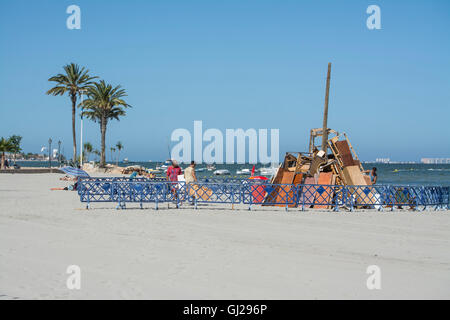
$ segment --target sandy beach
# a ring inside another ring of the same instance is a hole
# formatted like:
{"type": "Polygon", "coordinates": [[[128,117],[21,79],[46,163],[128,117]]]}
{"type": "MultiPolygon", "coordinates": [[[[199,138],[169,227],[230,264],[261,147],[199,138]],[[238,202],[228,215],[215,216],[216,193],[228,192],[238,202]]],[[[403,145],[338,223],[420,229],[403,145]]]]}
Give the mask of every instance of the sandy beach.
{"type": "Polygon", "coordinates": [[[76,192],[64,191],[50,191],[51,187],[67,186],[67,182],[59,181],[60,174],[1,174],[0,179],[0,299],[286,299],[450,299],[450,211],[431,211],[421,212],[399,211],[381,213],[376,211],[338,212],[291,209],[288,213],[281,208],[255,208],[250,213],[245,206],[237,207],[210,205],[194,210],[189,204],[177,209],[164,203],[157,212],[152,204],[146,204],[143,211],[136,205],[128,205],[127,210],[116,210],[113,203],[94,203],[91,210],[85,210],[76,192]],[[81,267],[81,290],[69,290],[65,283],[69,276],[65,271],[70,264],[81,267]],[[378,265],[381,271],[381,290],[369,290],[365,284],[369,275],[365,272],[369,265],[378,265]]]}

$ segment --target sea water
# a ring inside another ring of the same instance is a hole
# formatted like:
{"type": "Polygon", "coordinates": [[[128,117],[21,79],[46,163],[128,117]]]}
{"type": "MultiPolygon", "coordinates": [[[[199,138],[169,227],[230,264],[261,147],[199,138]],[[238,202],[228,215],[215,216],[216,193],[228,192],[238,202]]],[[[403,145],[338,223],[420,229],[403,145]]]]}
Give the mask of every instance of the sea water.
{"type": "MultiPolygon", "coordinates": [[[[368,163],[363,164],[364,169],[369,170],[373,167],[377,167],[378,179],[378,184],[407,185],[441,185],[450,186],[450,164],[390,164],[368,163]]],[[[230,177],[247,177],[245,176],[237,176],[236,171],[245,168],[252,169],[252,164],[215,164],[216,170],[221,169],[227,169],[230,173],[230,177]]],[[[155,169],[162,162],[132,162],[124,163],[120,162],[119,166],[139,165],[151,169],[155,169]]],[[[49,163],[42,161],[17,161],[19,165],[25,167],[48,167],[49,163]]],[[[206,177],[213,176],[213,171],[208,171],[205,164],[199,164],[196,169],[200,169],[197,173],[197,177],[206,177]]],[[[263,167],[263,165],[257,164],[256,169],[263,167]]],[[[52,166],[58,163],[53,161],[52,166]]],[[[187,166],[182,164],[181,167],[183,168],[187,166]]],[[[256,171],[255,175],[258,175],[258,171],[256,171]]]]}

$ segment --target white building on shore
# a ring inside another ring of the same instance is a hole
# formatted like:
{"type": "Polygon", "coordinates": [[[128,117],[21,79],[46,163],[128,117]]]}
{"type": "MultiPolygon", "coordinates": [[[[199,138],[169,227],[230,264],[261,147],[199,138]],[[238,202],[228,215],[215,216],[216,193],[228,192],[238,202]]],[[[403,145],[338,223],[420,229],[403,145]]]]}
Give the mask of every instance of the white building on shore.
{"type": "Polygon", "coordinates": [[[375,163],[390,163],[390,158],[377,158],[375,161],[375,163]]]}
{"type": "Polygon", "coordinates": [[[422,158],[421,161],[421,163],[426,164],[450,164],[450,158],[422,158]]]}

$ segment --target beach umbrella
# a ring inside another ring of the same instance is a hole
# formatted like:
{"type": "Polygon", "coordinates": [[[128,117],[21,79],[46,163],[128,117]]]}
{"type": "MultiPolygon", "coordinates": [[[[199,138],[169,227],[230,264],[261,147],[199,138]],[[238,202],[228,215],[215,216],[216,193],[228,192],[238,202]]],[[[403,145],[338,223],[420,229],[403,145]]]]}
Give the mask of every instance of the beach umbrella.
{"type": "Polygon", "coordinates": [[[67,174],[70,175],[77,177],[84,177],[88,178],[90,177],[88,173],[87,173],[83,170],[69,166],[66,166],[58,170],[62,171],[67,174]]]}

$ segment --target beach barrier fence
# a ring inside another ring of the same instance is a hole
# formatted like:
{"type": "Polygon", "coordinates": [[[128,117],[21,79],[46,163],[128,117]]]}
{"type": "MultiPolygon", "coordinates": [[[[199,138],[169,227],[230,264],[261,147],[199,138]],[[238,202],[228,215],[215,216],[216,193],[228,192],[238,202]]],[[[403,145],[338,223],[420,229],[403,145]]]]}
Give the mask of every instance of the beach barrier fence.
{"type": "Polygon", "coordinates": [[[160,203],[175,203],[177,208],[186,202],[192,204],[197,208],[198,204],[207,203],[234,204],[246,204],[250,211],[254,205],[269,206],[280,206],[286,209],[296,207],[301,208],[332,209],[336,211],[340,208],[345,207],[352,211],[361,208],[369,208],[381,210],[408,207],[415,210],[436,209],[448,209],[450,205],[450,187],[444,186],[399,186],[383,185],[361,186],[298,184],[272,184],[267,182],[244,179],[205,179],[189,184],[182,182],[171,182],[160,179],[136,178],[130,179],[125,177],[107,178],[91,178],[80,178],[77,189],[81,202],[85,202],[88,208],[92,202],[112,202],[117,203],[117,208],[125,208],[126,203],[139,203],[142,209],[144,203],[154,203],[157,210],[160,203]]]}

